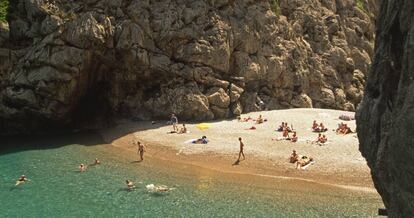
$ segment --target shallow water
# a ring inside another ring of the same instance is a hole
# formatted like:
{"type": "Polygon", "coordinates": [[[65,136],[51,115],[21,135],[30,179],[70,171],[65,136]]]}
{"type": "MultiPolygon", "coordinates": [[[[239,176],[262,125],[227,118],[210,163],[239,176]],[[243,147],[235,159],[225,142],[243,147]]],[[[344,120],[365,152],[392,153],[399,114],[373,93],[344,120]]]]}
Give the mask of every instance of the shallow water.
{"type": "Polygon", "coordinates": [[[0,217],[120,217],[252,217],[372,217],[376,215],[377,209],[383,206],[378,194],[352,191],[305,182],[285,180],[269,179],[245,175],[231,175],[184,165],[179,165],[166,161],[146,160],[141,163],[136,162],[137,155],[108,145],[100,145],[95,135],[76,134],[47,140],[36,140],[26,143],[2,142],[0,160],[0,217]],[[144,185],[153,183],[167,185],[176,189],[165,195],[155,195],[147,192],[144,185]],[[90,164],[96,156],[102,161],[101,165],[89,167],[86,173],[78,173],[77,166],[81,163],[90,164]],[[32,181],[14,188],[15,180],[23,173],[32,181]],[[125,190],[125,179],[131,179],[136,183],[137,189],[130,191],[125,190]]]}

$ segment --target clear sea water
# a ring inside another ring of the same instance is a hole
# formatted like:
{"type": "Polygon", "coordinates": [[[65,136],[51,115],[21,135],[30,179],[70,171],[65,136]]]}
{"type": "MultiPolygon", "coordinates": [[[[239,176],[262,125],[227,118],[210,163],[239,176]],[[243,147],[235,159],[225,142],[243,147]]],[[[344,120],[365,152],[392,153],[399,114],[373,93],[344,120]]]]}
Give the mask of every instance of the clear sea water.
{"type": "Polygon", "coordinates": [[[351,191],[304,182],[294,182],[287,180],[271,180],[262,185],[264,179],[251,176],[235,176],[193,167],[161,161],[147,160],[141,163],[136,162],[138,157],[133,153],[102,144],[96,134],[76,134],[28,140],[0,140],[0,217],[375,217],[378,208],[382,208],[383,204],[377,194],[351,191]],[[144,185],[153,183],[167,185],[176,189],[165,195],[157,195],[147,192],[144,185]],[[102,161],[101,165],[89,167],[86,173],[78,173],[77,166],[81,163],[91,164],[96,156],[102,161]],[[15,180],[23,173],[32,181],[14,188],[15,180]],[[125,189],[125,179],[132,179],[138,188],[130,192],[125,189]]]}

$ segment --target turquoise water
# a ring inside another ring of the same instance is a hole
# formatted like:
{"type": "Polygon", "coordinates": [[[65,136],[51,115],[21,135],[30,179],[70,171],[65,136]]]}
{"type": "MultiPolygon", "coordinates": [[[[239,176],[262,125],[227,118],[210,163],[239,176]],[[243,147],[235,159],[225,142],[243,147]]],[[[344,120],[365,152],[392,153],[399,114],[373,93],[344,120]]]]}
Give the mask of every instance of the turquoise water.
{"type": "Polygon", "coordinates": [[[292,185],[292,181],[272,180],[260,186],[264,179],[250,176],[235,176],[167,162],[151,160],[146,160],[141,163],[135,162],[138,158],[135,154],[106,145],[99,145],[99,139],[93,135],[78,134],[51,139],[37,140],[26,143],[2,142],[0,160],[0,217],[198,217],[374,217],[378,208],[383,206],[378,195],[369,193],[357,192],[302,182],[292,185]],[[155,195],[146,191],[145,185],[151,183],[167,185],[176,188],[166,195],[155,195]],[[91,164],[96,156],[102,161],[102,165],[89,167],[86,173],[78,173],[77,166],[81,163],[91,164]],[[14,188],[15,180],[23,173],[32,181],[14,188]],[[132,191],[125,190],[125,179],[132,179],[138,187],[132,191]]]}

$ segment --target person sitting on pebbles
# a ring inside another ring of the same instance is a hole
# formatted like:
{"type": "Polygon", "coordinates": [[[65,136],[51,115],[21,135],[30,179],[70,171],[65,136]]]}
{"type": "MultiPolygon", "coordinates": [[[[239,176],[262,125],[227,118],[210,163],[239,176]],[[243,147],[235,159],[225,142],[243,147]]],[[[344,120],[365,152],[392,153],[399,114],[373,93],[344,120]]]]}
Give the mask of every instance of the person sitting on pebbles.
{"type": "Polygon", "coordinates": [[[187,129],[185,125],[186,124],[183,124],[179,132],[177,133],[179,134],[183,134],[187,133],[187,129]]]}
{"type": "Polygon", "coordinates": [[[312,130],[315,131],[317,130],[318,126],[317,122],[318,121],[314,120],[312,126],[312,130]]]}
{"type": "Polygon", "coordinates": [[[287,128],[285,127],[284,126],[282,137],[287,140],[290,140],[289,132],[287,128]]]}
{"type": "Polygon", "coordinates": [[[296,150],[293,150],[291,155],[290,156],[289,161],[290,163],[294,163],[298,161],[299,157],[299,156],[296,152],[296,150]]]}
{"type": "Polygon", "coordinates": [[[291,138],[290,137],[291,142],[297,142],[298,141],[298,137],[296,131],[293,131],[293,134],[291,138]]]}
{"type": "Polygon", "coordinates": [[[260,116],[256,119],[256,124],[259,124],[264,123],[264,119],[263,119],[262,115],[258,115],[260,116]]]}
{"type": "Polygon", "coordinates": [[[326,136],[324,135],[323,134],[321,138],[320,136],[318,143],[319,142],[323,144],[327,142],[328,140],[326,136]]]}

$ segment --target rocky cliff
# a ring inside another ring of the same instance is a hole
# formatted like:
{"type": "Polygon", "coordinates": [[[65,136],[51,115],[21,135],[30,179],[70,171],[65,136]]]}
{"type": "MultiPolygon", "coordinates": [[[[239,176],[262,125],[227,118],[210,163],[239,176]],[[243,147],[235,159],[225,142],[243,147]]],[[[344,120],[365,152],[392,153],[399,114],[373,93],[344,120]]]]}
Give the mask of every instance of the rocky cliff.
{"type": "Polygon", "coordinates": [[[372,172],[372,176],[376,187],[383,199],[390,217],[414,217],[414,141],[414,19],[414,1],[383,1],[378,22],[374,61],[368,79],[365,96],[357,114],[358,136],[360,140],[360,150],[367,160],[372,172]]]}
{"type": "Polygon", "coordinates": [[[318,107],[354,110],[363,97],[363,88],[373,53],[375,4],[373,0],[213,0],[54,0],[16,0],[10,2],[8,25],[2,25],[0,40],[0,71],[1,75],[0,92],[0,129],[15,130],[19,131],[67,125],[90,118],[114,116],[133,116],[144,119],[165,117],[173,111],[182,119],[205,120],[223,118],[249,111],[295,107],[318,107]]]}

